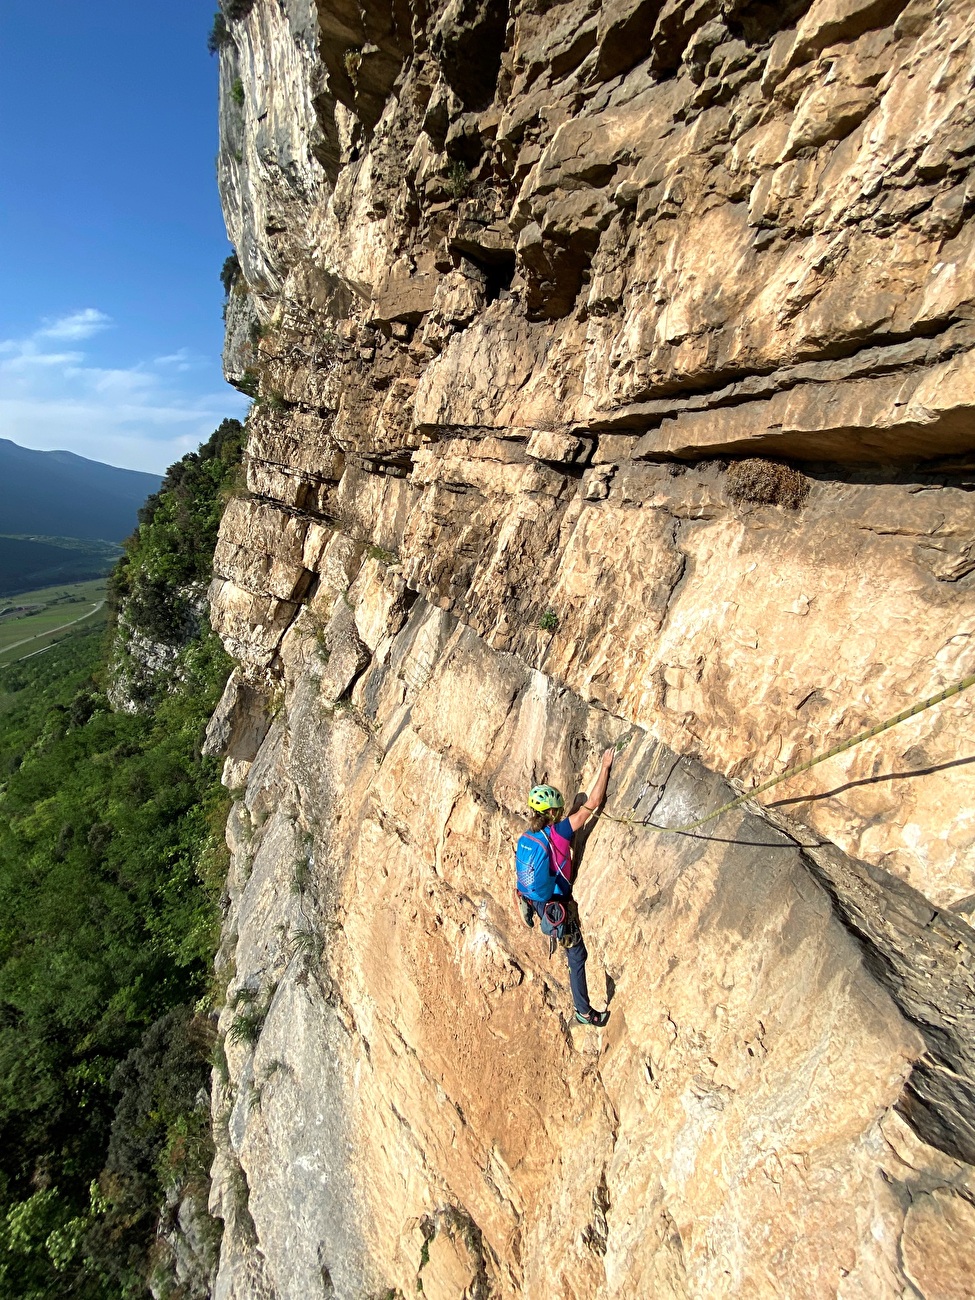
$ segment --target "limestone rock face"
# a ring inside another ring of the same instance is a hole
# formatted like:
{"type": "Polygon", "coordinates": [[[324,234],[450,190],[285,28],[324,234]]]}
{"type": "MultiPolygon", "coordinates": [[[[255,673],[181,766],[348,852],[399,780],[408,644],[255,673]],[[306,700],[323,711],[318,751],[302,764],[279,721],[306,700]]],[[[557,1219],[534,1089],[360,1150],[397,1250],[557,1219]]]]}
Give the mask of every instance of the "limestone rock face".
{"type": "Polygon", "coordinates": [[[124,603],[119,611],[117,631],[112,644],[107,694],[113,708],[120,711],[135,713],[149,709],[160,693],[172,689],[179,676],[179,657],[181,652],[199,633],[207,618],[206,584],[193,583],[179,590],[183,606],[180,619],[170,619],[166,637],[149,635],[134,623],[124,603]]]}
{"type": "Polygon", "coordinates": [[[954,697],[686,834],[669,833],[975,672],[975,100],[970,7],[961,0],[800,0],[776,7],[721,0],[408,3],[256,0],[228,11],[231,41],[221,54],[221,194],[243,274],[228,309],[228,377],[258,388],[248,426],[247,491],[228,505],[214,562],[210,617],[239,664],[207,736],[236,798],[227,834],[233,857],[219,964],[229,983],[212,1103],[219,1150],[212,1207],[225,1221],[219,1297],[640,1297],[956,1297],[971,1291],[975,1145],[974,692],[954,697]],[[606,814],[581,845],[578,887],[593,1003],[612,1012],[601,1034],[573,1023],[565,967],[514,907],[512,857],[532,782],[583,789],[607,744],[618,748],[606,814]]]}

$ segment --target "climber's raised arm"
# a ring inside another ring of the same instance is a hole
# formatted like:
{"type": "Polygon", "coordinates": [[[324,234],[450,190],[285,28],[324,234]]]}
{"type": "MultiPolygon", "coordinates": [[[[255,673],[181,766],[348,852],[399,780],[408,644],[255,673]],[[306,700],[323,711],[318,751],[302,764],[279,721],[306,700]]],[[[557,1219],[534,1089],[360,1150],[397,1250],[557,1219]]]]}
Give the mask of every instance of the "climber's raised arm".
{"type": "Polygon", "coordinates": [[[600,772],[585,802],[569,815],[568,819],[574,832],[585,825],[594,814],[604,799],[606,794],[609,774],[614,758],[614,751],[611,747],[603,753],[600,772]]]}

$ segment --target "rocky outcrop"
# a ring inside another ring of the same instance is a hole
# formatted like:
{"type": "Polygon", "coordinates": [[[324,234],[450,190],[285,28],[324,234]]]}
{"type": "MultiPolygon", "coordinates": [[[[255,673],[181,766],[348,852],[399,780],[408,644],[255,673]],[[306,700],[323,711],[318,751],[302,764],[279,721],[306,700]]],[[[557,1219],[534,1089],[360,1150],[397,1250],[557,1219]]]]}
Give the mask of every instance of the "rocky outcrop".
{"type": "Polygon", "coordinates": [[[178,688],[183,676],[180,660],[184,651],[206,627],[206,588],[198,583],[179,590],[180,607],[166,626],[159,626],[159,620],[151,621],[148,628],[141,625],[142,610],[132,608],[132,602],[124,602],[118,611],[112,645],[107,694],[113,709],[131,713],[148,711],[161,694],[178,688]]]}
{"type": "Polygon", "coordinates": [[[330,576],[299,614],[280,647],[287,698],[255,760],[229,826],[234,855],[224,961],[234,954],[228,1006],[222,1018],[229,1070],[214,1099],[227,1164],[215,1210],[233,1225],[242,1184],[253,1230],[226,1234],[221,1295],[317,1295],[323,1265],[336,1295],[383,1294],[388,1287],[441,1295],[728,1295],[760,1293],[782,1283],[795,1295],[902,1295],[914,1275],[956,1270],[967,1248],[956,1238],[944,1258],[918,1244],[914,1274],[902,1259],[928,1232],[954,1235],[972,1194],[967,1128],[972,1112],[968,1025],[975,944],[969,927],[807,835],[789,835],[750,813],[730,813],[699,835],[650,837],[641,827],[601,822],[585,843],[578,893],[589,947],[592,995],[614,1013],[601,1037],[571,1023],[564,970],[511,906],[510,859],[526,784],[544,777],[567,785],[605,744],[628,739],[615,768],[612,812],[676,825],[727,800],[722,780],[484,640],[450,614],[407,594],[399,571],[335,534],[323,567],[330,576]],[[915,1227],[916,1207],[936,1211],[930,1228],[915,1227]]]}
{"type": "Polygon", "coordinates": [[[207,742],[228,755],[233,863],[221,961],[229,982],[224,1071],[215,1076],[216,1208],[227,1224],[217,1295],[616,1296],[964,1296],[975,1136],[973,1009],[971,700],[964,694],[775,789],[774,806],[727,813],[693,835],[658,834],[641,823],[678,826],[972,672],[975,607],[971,165],[975,157],[970,16],[959,0],[815,0],[772,8],[733,1],[414,7],[257,3],[229,16],[232,42],[221,55],[221,193],[248,294],[228,312],[228,374],[260,383],[248,427],[247,490],[225,513],[210,596],[213,623],[239,664],[207,742]],[[543,778],[573,789],[606,743],[621,747],[607,811],[585,846],[578,890],[594,986],[614,1013],[602,1036],[569,1025],[564,973],[511,906],[511,857],[528,784],[543,778]]]}

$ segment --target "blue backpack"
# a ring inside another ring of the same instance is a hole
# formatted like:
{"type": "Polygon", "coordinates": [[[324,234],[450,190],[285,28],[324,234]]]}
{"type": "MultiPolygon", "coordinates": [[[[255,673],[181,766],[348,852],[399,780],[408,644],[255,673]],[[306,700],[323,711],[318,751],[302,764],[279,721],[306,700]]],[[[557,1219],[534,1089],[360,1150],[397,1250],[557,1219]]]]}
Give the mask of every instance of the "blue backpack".
{"type": "Polygon", "coordinates": [[[526,898],[543,904],[555,896],[558,876],[554,868],[552,845],[544,832],[522,834],[518,841],[516,851],[517,893],[526,898]]]}

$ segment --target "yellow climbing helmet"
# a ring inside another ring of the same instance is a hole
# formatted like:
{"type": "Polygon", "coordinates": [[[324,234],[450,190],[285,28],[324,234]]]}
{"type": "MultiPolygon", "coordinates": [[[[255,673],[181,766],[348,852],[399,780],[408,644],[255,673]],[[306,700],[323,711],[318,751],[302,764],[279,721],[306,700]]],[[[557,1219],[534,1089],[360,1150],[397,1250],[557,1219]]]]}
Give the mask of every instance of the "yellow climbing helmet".
{"type": "Polygon", "coordinates": [[[530,790],[528,798],[528,805],[531,810],[541,813],[554,809],[560,809],[564,807],[564,800],[560,791],[549,785],[537,785],[530,790]]]}

